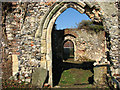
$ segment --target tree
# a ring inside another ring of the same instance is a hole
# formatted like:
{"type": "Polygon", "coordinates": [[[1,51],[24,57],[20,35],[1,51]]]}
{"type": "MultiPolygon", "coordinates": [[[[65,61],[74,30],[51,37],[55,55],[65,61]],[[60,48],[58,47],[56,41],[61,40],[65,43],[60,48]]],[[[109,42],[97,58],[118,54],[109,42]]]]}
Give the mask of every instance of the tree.
{"type": "Polygon", "coordinates": [[[82,20],[78,25],[77,23],[77,28],[80,29],[95,30],[93,31],[98,32],[105,29],[103,27],[101,24],[94,24],[92,21],[88,20],[82,20]]]}
{"type": "Polygon", "coordinates": [[[78,25],[77,23],[77,28],[80,29],[84,27],[84,26],[88,26],[92,24],[92,21],[88,20],[82,20],[78,25]]]}

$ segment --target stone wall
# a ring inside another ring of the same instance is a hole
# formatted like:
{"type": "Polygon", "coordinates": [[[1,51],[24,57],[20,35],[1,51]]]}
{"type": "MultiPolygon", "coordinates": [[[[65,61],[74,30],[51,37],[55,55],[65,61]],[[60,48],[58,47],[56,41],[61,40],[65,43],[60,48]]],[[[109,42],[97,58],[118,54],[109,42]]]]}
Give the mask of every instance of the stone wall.
{"type": "MultiPolygon", "coordinates": [[[[30,82],[30,78],[27,77],[31,77],[31,73],[34,72],[34,68],[39,67],[43,67],[51,72],[49,72],[50,77],[50,81],[49,81],[51,85],[52,79],[52,72],[51,67],[52,69],[52,63],[51,58],[52,60],[51,45],[51,34],[54,23],[57,17],[65,10],[70,7],[71,7],[77,10],[81,13],[85,13],[86,14],[95,22],[99,23],[99,22],[103,23],[104,29],[107,32],[105,40],[107,44],[107,47],[105,51],[107,60],[111,62],[110,65],[111,65],[110,72],[112,72],[112,76],[115,72],[117,74],[119,70],[119,46],[118,48],[119,43],[119,39],[118,18],[118,9],[115,2],[69,2],[71,3],[65,2],[56,2],[58,3],[52,2],[13,2],[12,1],[10,9],[11,8],[10,12],[7,12],[7,14],[5,17],[5,19],[3,15],[4,20],[3,24],[5,24],[3,31],[4,36],[3,37],[5,40],[2,41],[2,45],[4,49],[5,53],[4,55],[8,60],[12,58],[12,62],[16,57],[14,64],[15,67],[13,67],[14,71],[12,72],[15,74],[19,74],[22,81],[25,81],[30,82]],[[18,69],[14,69],[17,66],[18,69]]],[[[103,43],[96,42],[98,41],[94,38],[92,43],[86,43],[94,46],[95,42],[100,48],[96,48],[98,49],[98,51],[105,46],[101,45],[103,43]]],[[[82,45],[83,44],[87,42],[80,41],[81,37],[83,36],[78,35],[80,38],[78,38],[78,44],[82,45]]],[[[105,50],[100,50],[100,52],[96,52],[99,54],[104,56],[105,55],[101,52],[105,50]]],[[[86,51],[86,55],[93,55],[87,52],[86,51]]],[[[86,41],[90,41],[89,40],[86,36],[86,41]]],[[[80,32],[85,34],[84,31],[80,32]]],[[[91,37],[90,33],[88,37],[91,37]]],[[[94,37],[96,37],[96,34],[94,34],[94,37]]],[[[95,50],[96,47],[92,48],[95,50]]],[[[92,59],[92,56],[89,57],[92,59]]],[[[91,49],[87,49],[85,50],[89,50],[91,49]]]]}
{"type": "MultiPolygon", "coordinates": [[[[0,83],[2,83],[2,70],[1,65],[2,67],[2,49],[0,49],[0,78],[0,83]]],[[[2,22],[0,22],[0,48],[2,47],[2,22]]],[[[1,7],[2,9],[2,3],[0,1],[0,21],[2,21],[2,12],[1,7]]],[[[2,84],[0,84],[0,90],[2,88],[2,84]]]]}
{"type": "Polygon", "coordinates": [[[118,15],[119,17],[118,12],[118,3],[120,2],[113,3],[109,2],[111,3],[101,3],[99,2],[101,7],[105,13],[104,22],[105,20],[104,25],[106,25],[106,32],[107,30],[109,34],[108,35],[107,42],[108,40],[107,44],[108,43],[107,45],[108,49],[107,55],[108,59],[111,63],[110,68],[110,72],[114,79],[115,78],[119,77],[118,75],[117,77],[112,75],[116,74],[120,74],[119,69],[120,71],[120,64],[119,59],[120,61],[119,55],[120,57],[119,50],[119,40],[120,36],[119,34],[120,32],[118,26],[118,15]],[[109,5],[109,10],[108,8],[109,5]]]}
{"type": "Polygon", "coordinates": [[[106,44],[105,41],[105,32],[101,30],[102,31],[96,32],[91,30],[79,29],[66,29],[62,30],[57,30],[53,31],[53,36],[54,34],[53,41],[54,41],[52,49],[56,51],[52,52],[56,54],[55,56],[62,56],[63,54],[63,52],[61,51],[63,48],[64,43],[66,40],[70,40],[73,41],[74,47],[74,53],[75,57],[74,60],[77,61],[98,61],[98,62],[102,61],[103,58],[106,58],[105,53],[106,44]],[[57,48],[59,49],[54,49],[57,48]]]}
{"type": "MultiPolygon", "coordinates": [[[[39,29],[40,23],[42,19],[43,16],[51,4],[51,3],[40,2],[38,3],[32,3],[28,2],[24,3],[12,2],[12,9],[11,7],[12,12],[9,12],[5,17],[5,31],[8,42],[7,43],[3,42],[4,47],[5,45],[5,50],[7,53],[8,58],[12,58],[13,64],[13,75],[19,75],[20,77],[19,79],[23,81],[30,82],[31,73],[32,73],[35,67],[39,67],[40,66],[41,54],[41,47],[40,49],[41,44],[40,37],[39,39],[35,39],[35,32],[39,29]],[[29,79],[24,79],[27,78],[29,79]]],[[[17,79],[16,76],[15,79],[17,79]]]]}

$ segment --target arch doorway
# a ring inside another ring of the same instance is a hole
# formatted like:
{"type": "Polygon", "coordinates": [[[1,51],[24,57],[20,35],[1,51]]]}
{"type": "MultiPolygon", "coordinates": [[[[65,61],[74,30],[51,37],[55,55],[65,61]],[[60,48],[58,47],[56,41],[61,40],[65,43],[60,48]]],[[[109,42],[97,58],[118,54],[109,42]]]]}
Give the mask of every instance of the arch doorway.
{"type": "Polygon", "coordinates": [[[64,40],[63,51],[63,60],[67,61],[65,60],[69,61],[67,60],[71,61],[69,60],[74,60],[74,45],[72,41],[70,40],[66,40],[65,42],[64,40]]]}
{"type": "Polygon", "coordinates": [[[90,6],[83,2],[76,3],[78,2],[59,2],[61,3],[57,3],[53,5],[43,19],[41,23],[41,28],[37,31],[35,36],[37,37],[41,37],[41,67],[42,67],[48,70],[49,72],[49,79],[48,81],[51,86],[53,86],[52,67],[53,62],[52,45],[52,41],[51,37],[52,38],[51,34],[53,29],[54,24],[58,16],[68,8],[73,8],[77,10],[81,13],[83,14],[84,13],[90,17],[92,21],[99,23],[103,22],[101,18],[103,17],[103,13],[99,13],[99,12],[103,12],[99,9],[94,9],[97,7],[90,8],[92,7],[88,7],[90,6]],[[40,36],[41,34],[38,33],[42,31],[42,36],[40,36]],[[96,12],[98,13],[92,13],[92,11],[96,12]]]}

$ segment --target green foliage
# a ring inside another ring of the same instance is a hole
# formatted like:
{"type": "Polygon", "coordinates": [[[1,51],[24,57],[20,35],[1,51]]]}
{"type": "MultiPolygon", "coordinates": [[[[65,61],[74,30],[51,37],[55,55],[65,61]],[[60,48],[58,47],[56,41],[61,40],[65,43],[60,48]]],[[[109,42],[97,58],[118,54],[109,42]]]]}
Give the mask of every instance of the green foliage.
{"type": "Polygon", "coordinates": [[[78,24],[77,25],[78,30],[79,29],[83,29],[92,30],[96,32],[98,32],[105,29],[103,27],[101,24],[97,25],[99,24],[94,24],[92,21],[88,20],[83,20],[78,24]]]}
{"type": "Polygon", "coordinates": [[[97,32],[101,30],[103,30],[103,26],[101,25],[91,25],[89,26],[91,30],[93,30],[97,32]]]}
{"type": "Polygon", "coordinates": [[[60,85],[72,85],[77,84],[88,83],[88,78],[92,76],[92,72],[89,70],[78,69],[72,68],[74,69],[69,69],[64,71],[61,76],[61,78],[59,84],[60,85]]]}
{"type": "Polygon", "coordinates": [[[79,29],[83,27],[84,26],[88,26],[94,23],[91,22],[93,21],[87,20],[83,20],[78,24],[77,25],[77,26],[79,29]]]}
{"type": "Polygon", "coordinates": [[[70,70],[67,70],[63,72],[62,77],[59,83],[61,85],[68,85],[76,83],[75,82],[75,80],[73,74],[70,73],[70,70]]]}

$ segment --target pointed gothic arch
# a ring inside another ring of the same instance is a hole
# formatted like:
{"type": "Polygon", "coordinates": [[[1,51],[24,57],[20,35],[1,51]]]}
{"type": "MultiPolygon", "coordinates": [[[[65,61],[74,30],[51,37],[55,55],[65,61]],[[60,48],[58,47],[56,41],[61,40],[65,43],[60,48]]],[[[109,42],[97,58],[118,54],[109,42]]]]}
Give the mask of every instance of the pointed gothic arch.
{"type": "Polygon", "coordinates": [[[58,16],[68,8],[73,8],[77,10],[78,11],[83,14],[84,13],[89,16],[90,19],[95,22],[100,23],[102,22],[103,14],[100,8],[92,7],[86,3],[84,2],[58,2],[56,3],[52,6],[51,7],[46,14],[43,19],[40,26],[40,29],[37,31],[35,36],[36,38],[41,37],[41,56],[42,54],[41,59],[41,67],[42,67],[48,70],[49,72],[49,84],[51,84],[51,87],[53,85],[52,80],[52,51],[51,38],[51,34],[53,27],[54,24],[58,16]],[[42,35],[40,34],[42,31],[42,35]]]}
{"type": "Polygon", "coordinates": [[[74,59],[76,62],[76,48],[77,50],[76,45],[75,38],[71,36],[66,36],[65,35],[64,40],[62,44],[64,45],[64,42],[69,40],[70,41],[73,43],[74,49],[74,59]]]}

